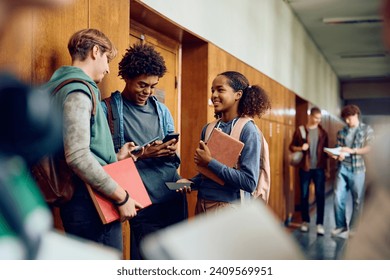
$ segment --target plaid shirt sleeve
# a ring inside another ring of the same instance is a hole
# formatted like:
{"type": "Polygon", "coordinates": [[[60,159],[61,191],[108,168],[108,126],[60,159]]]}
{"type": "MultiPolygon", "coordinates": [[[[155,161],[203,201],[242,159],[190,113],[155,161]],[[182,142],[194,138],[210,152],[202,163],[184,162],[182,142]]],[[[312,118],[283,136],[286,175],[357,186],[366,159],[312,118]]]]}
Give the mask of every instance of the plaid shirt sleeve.
{"type": "MultiPolygon", "coordinates": [[[[371,144],[374,138],[374,134],[373,129],[369,126],[365,124],[361,124],[358,131],[353,143],[352,148],[361,148],[367,146],[371,144]]],[[[366,170],[363,156],[361,155],[352,155],[352,163],[353,171],[356,172],[363,172],[366,170]]]]}
{"type": "MultiPolygon", "coordinates": [[[[369,126],[365,124],[361,123],[357,132],[351,148],[361,148],[371,144],[374,138],[374,133],[373,129],[369,126]]],[[[352,164],[353,172],[362,172],[366,171],[364,159],[362,155],[352,155],[352,164]]],[[[346,146],[345,141],[348,131],[347,127],[345,127],[337,133],[337,142],[336,147],[342,147],[346,146]]]]}

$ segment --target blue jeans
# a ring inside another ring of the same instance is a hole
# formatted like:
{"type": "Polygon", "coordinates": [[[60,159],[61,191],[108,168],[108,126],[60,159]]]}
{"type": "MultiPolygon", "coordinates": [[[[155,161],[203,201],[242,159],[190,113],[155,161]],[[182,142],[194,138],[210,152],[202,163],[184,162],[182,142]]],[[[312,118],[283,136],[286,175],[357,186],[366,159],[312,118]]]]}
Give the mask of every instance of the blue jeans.
{"type": "Polygon", "coordinates": [[[309,188],[311,180],[313,180],[315,187],[315,194],[317,211],[317,215],[316,224],[323,224],[324,217],[325,197],[325,174],[324,169],[311,169],[308,171],[304,171],[303,169],[299,169],[300,182],[301,192],[301,213],[303,222],[307,222],[310,223],[309,208],[309,188]]]}
{"type": "Polygon", "coordinates": [[[115,248],[121,251],[123,246],[122,235],[122,229],[120,221],[110,223],[105,225],[101,221],[96,209],[85,186],[82,185],[77,187],[74,195],[71,201],[60,207],[60,213],[65,232],[108,246],[115,248]]]}
{"type": "Polygon", "coordinates": [[[353,228],[355,226],[363,205],[364,193],[365,172],[354,173],[342,165],[341,166],[337,173],[334,192],[334,208],[335,216],[336,228],[340,228],[344,227],[347,228],[346,207],[346,203],[347,199],[348,191],[351,191],[353,203],[352,214],[350,222],[350,228],[353,228]]]}

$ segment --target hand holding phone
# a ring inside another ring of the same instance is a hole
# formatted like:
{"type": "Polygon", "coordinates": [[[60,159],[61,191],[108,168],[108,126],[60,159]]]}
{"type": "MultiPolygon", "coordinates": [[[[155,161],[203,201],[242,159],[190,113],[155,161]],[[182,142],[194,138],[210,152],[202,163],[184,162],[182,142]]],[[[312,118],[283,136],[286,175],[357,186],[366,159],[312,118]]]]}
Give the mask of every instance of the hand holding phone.
{"type": "Polygon", "coordinates": [[[164,143],[169,141],[173,139],[176,139],[178,142],[179,138],[179,135],[181,134],[177,133],[171,133],[169,134],[168,134],[164,137],[163,142],[164,143]]]}
{"type": "Polygon", "coordinates": [[[191,187],[189,188],[194,189],[194,183],[190,182],[165,182],[165,186],[166,185],[168,189],[176,191],[177,190],[183,189],[185,187],[191,187]]]}
{"type": "Polygon", "coordinates": [[[156,137],[142,144],[137,146],[131,153],[134,154],[138,153],[141,149],[149,144],[151,144],[160,138],[158,137],[156,137]]]}

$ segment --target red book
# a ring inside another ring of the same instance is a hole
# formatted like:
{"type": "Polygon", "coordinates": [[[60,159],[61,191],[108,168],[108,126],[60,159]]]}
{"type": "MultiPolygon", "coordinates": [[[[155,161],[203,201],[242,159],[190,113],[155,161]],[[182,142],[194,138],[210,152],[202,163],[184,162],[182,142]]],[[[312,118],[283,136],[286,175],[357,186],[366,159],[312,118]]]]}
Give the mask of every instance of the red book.
{"type": "MultiPolygon", "coordinates": [[[[132,158],[128,158],[114,163],[103,166],[103,169],[123,188],[128,192],[130,197],[140,203],[144,208],[152,204],[152,203],[145,187],[136,167],[132,158]]],[[[115,221],[119,219],[119,215],[117,211],[117,207],[113,204],[111,200],[102,195],[87,185],[87,188],[103,223],[106,224],[115,221]]]]}
{"type": "MultiPolygon", "coordinates": [[[[206,144],[207,144],[213,158],[225,165],[232,168],[237,164],[239,157],[244,146],[244,143],[223,132],[220,130],[214,128],[206,144]]],[[[220,185],[224,185],[224,181],[208,168],[207,167],[197,166],[198,171],[207,177],[220,184],[220,185]]]]}

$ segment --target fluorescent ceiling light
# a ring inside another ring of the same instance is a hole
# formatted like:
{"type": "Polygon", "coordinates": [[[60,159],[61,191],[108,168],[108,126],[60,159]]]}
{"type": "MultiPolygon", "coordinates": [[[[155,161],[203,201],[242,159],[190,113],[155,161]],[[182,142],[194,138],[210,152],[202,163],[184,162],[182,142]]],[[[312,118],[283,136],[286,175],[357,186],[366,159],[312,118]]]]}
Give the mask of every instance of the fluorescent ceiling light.
{"type": "Polygon", "coordinates": [[[366,16],[362,17],[343,17],[327,18],[323,18],[323,23],[328,24],[353,24],[372,23],[378,23],[383,22],[383,18],[380,16],[366,16]]]}
{"type": "Polygon", "coordinates": [[[375,53],[357,54],[344,54],[340,55],[340,58],[346,59],[357,58],[382,58],[387,56],[388,54],[385,52],[381,52],[383,53],[375,53]]]}

